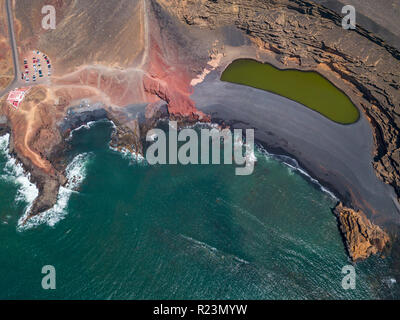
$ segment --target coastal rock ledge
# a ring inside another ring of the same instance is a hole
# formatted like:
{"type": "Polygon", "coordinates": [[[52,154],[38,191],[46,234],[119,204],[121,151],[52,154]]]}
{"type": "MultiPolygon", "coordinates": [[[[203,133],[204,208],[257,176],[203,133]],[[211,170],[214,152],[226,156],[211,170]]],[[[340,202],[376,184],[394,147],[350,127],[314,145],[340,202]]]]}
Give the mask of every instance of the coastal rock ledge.
{"type": "Polygon", "coordinates": [[[339,221],[340,228],[345,239],[346,245],[349,255],[354,263],[365,259],[374,254],[381,253],[389,245],[390,241],[389,235],[378,226],[371,223],[370,221],[362,211],[356,211],[346,207],[340,202],[334,210],[334,212],[339,221]]]}

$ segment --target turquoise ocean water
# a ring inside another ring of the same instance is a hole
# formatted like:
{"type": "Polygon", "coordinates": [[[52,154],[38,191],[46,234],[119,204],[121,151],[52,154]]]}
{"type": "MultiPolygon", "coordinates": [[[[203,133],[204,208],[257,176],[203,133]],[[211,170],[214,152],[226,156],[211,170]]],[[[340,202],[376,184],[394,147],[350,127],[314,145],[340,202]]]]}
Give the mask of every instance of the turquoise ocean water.
{"type": "Polygon", "coordinates": [[[259,150],[256,152],[257,162],[253,176],[235,177],[234,166],[226,165],[188,166],[176,165],[152,166],[111,150],[108,145],[112,129],[110,122],[103,121],[73,132],[67,173],[71,183],[61,190],[56,207],[23,228],[18,222],[37,193],[35,187],[29,183],[22,170],[7,153],[8,136],[0,137],[0,299],[275,299],[335,299],[399,298],[399,292],[396,272],[391,256],[384,259],[375,257],[356,265],[356,290],[344,290],[341,285],[343,267],[349,263],[332,209],[337,201],[299,172],[259,150]],[[43,290],[41,269],[45,265],[53,265],[56,270],[56,290],[43,290]]]}

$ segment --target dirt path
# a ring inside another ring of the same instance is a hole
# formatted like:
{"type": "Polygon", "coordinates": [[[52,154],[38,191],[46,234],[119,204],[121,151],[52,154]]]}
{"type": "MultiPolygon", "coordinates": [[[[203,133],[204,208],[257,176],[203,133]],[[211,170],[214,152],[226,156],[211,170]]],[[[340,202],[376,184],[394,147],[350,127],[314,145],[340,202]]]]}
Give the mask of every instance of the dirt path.
{"type": "Polygon", "coordinates": [[[141,62],[137,67],[138,69],[142,69],[146,63],[148,58],[149,52],[149,35],[148,16],[146,0],[142,0],[143,19],[144,21],[144,50],[141,62]]]}
{"type": "Polygon", "coordinates": [[[18,86],[18,76],[20,72],[18,62],[18,54],[15,37],[13,21],[10,0],[6,0],[6,9],[9,35],[13,58],[14,72],[14,79],[7,88],[0,92],[0,97],[1,97],[18,86]]]}

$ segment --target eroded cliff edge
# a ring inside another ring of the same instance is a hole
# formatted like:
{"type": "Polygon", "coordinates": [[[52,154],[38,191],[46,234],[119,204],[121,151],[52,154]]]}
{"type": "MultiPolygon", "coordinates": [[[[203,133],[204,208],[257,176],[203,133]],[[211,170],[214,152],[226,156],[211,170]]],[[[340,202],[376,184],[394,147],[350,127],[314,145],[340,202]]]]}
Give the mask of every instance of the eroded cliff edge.
{"type": "MultiPolygon", "coordinates": [[[[290,68],[302,70],[315,70],[327,78],[346,93],[368,119],[373,130],[374,144],[373,165],[377,176],[383,181],[393,187],[399,200],[400,192],[400,148],[399,138],[400,112],[400,52],[360,26],[354,31],[345,31],[341,26],[342,17],[330,10],[311,1],[293,0],[245,0],[237,1],[225,0],[213,1],[209,0],[181,2],[177,0],[156,0],[160,7],[179,19],[184,25],[201,30],[217,33],[229,26],[233,25],[251,40],[258,49],[257,56],[260,61],[268,62],[281,69],[290,68]]],[[[363,259],[382,250],[388,243],[388,233],[376,225],[385,225],[385,217],[373,214],[365,214],[340,205],[335,209],[351,257],[355,260],[363,259]]],[[[215,50],[225,55],[228,50],[221,46],[215,50]]],[[[232,59],[246,57],[246,54],[232,54],[232,59]]]]}

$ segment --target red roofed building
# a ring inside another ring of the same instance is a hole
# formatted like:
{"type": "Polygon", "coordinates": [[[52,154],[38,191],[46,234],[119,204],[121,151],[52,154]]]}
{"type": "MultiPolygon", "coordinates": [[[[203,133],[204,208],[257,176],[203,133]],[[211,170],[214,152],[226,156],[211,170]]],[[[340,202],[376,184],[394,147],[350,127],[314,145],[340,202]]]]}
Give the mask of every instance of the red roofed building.
{"type": "Polygon", "coordinates": [[[7,100],[13,107],[18,108],[20,103],[22,102],[24,98],[26,93],[28,92],[29,88],[21,88],[11,91],[9,94],[7,100]]]}

